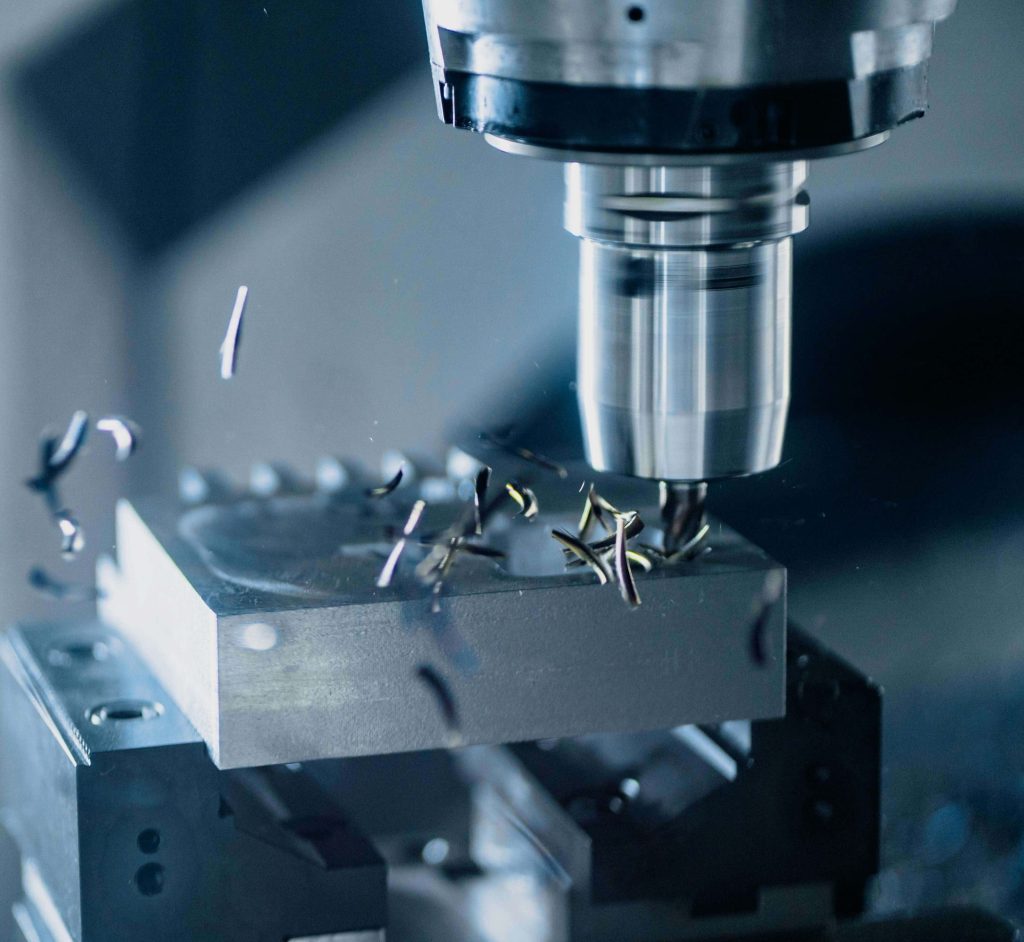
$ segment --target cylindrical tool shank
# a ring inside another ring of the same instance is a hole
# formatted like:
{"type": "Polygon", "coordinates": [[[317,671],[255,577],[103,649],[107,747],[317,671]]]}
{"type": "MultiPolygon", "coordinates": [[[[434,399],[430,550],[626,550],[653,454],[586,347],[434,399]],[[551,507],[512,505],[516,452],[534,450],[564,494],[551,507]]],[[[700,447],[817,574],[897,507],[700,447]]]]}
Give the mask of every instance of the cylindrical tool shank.
{"type": "Polygon", "coordinates": [[[755,473],[773,467],[780,459],[789,395],[791,283],[791,234],[806,226],[807,208],[802,189],[807,167],[800,161],[712,167],[642,167],[570,165],[567,171],[566,226],[581,238],[578,392],[588,461],[599,470],[665,480],[694,481],[755,473]]]}
{"type": "Polygon", "coordinates": [[[581,247],[578,390],[588,461],[597,469],[659,479],[696,481],[764,471],[780,461],[789,393],[791,245],[790,239],[738,248],[683,250],[637,249],[584,240],[581,247]]]}

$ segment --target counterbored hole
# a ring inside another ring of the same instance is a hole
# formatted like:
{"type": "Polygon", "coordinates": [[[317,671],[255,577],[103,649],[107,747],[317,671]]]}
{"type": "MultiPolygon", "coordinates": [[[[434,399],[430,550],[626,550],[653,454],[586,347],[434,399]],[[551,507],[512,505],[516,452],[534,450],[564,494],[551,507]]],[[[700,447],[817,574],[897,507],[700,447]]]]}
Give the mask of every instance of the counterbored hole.
{"type": "Polygon", "coordinates": [[[137,889],[143,896],[150,897],[158,895],[163,891],[165,879],[165,872],[164,867],[156,863],[147,863],[138,869],[134,878],[137,889]]]}
{"type": "Polygon", "coordinates": [[[51,665],[61,667],[70,667],[90,662],[104,662],[110,659],[115,653],[113,643],[106,639],[91,639],[70,641],[50,648],[47,655],[48,660],[51,665]]]}
{"type": "Polygon", "coordinates": [[[165,708],[159,703],[154,701],[136,700],[118,700],[99,705],[89,710],[87,716],[92,724],[98,726],[108,722],[123,722],[141,720],[151,720],[161,716],[165,708]]]}
{"type": "Polygon", "coordinates": [[[435,837],[426,842],[421,851],[421,857],[424,863],[433,866],[440,866],[446,862],[450,853],[450,846],[448,841],[441,837],[435,837]]]}
{"type": "Polygon", "coordinates": [[[159,849],[161,842],[161,836],[159,830],[150,828],[140,832],[137,838],[137,844],[140,851],[145,854],[155,854],[159,849]]]}
{"type": "Polygon", "coordinates": [[[645,11],[643,7],[638,5],[635,5],[628,8],[627,13],[627,18],[632,22],[640,22],[644,20],[645,16],[645,11]]]}

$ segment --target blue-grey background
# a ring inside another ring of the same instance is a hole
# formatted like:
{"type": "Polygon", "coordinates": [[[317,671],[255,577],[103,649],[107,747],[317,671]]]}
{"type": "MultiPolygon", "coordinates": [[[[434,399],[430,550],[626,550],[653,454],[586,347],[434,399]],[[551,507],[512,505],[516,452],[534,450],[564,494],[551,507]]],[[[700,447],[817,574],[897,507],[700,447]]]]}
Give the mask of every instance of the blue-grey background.
{"type": "MultiPolygon", "coordinates": [[[[111,509],[117,495],[169,488],[181,463],[218,466],[241,478],[255,459],[285,460],[306,472],[323,453],[350,454],[372,466],[387,447],[439,452],[453,416],[506,390],[543,392],[559,379],[551,360],[571,355],[576,245],[562,230],[560,168],[504,155],[438,124],[416,0],[240,0],[225,5],[201,0],[5,0],[0,6],[0,621],[60,612],[56,604],[30,594],[24,573],[37,562],[68,578],[89,579],[94,552],[112,550],[111,509]],[[114,467],[109,442],[95,438],[67,483],[66,496],[89,527],[90,552],[80,563],[64,564],[40,507],[20,482],[31,472],[41,428],[62,425],[75,408],[132,415],[145,427],[144,447],[127,466],[114,467]],[[218,379],[217,351],[238,284],[251,286],[239,375],[229,384],[218,379]]],[[[740,482],[723,492],[722,507],[790,565],[794,616],[885,684],[891,699],[888,764],[891,867],[878,890],[882,907],[961,899],[1022,912],[1024,769],[1012,744],[1024,714],[1024,503],[1020,496],[1020,413],[998,407],[1021,401],[1011,382],[1020,333],[1003,338],[1008,360],[983,361],[1008,383],[961,415],[930,409],[927,436],[913,416],[878,399],[846,426],[806,401],[785,469],[765,482],[740,482]],[[900,487],[851,483],[854,467],[905,471],[900,487]],[[849,429],[885,418],[885,439],[860,439],[849,429]],[[902,462],[899,444],[913,443],[927,461],[902,462]]],[[[835,383],[872,383],[874,342],[883,350],[902,315],[886,298],[911,296],[956,271],[964,284],[987,251],[929,243],[929,267],[913,264],[924,248],[905,227],[926,218],[931,232],[956,232],[989,217],[1019,222],[1024,196],[1024,5],[1018,0],[967,0],[937,35],[930,114],[868,154],[816,164],[811,171],[812,225],[796,248],[814,310],[798,307],[797,354],[813,360],[829,336],[829,319],[865,314],[855,371],[837,372],[835,383]],[[834,287],[810,284],[819,258],[835,260],[846,240],[853,269],[834,287]],[[891,230],[905,232],[874,255],[862,245],[891,230]],[[883,260],[892,290],[868,291],[883,260]]],[[[965,343],[994,312],[982,286],[961,311],[965,343]]],[[[969,393],[979,376],[956,368],[920,380],[969,393]]],[[[925,341],[910,356],[927,359],[935,353],[925,341]]],[[[914,323],[926,337],[930,321],[918,311],[914,323]]]]}

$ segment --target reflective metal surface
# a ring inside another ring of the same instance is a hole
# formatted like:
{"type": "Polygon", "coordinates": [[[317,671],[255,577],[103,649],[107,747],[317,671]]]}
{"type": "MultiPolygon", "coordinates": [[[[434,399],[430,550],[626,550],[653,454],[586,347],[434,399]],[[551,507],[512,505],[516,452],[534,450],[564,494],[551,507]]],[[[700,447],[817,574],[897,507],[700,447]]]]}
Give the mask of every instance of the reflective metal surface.
{"type": "Polygon", "coordinates": [[[807,173],[803,161],[706,167],[640,167],[570,164],[567,168],[566,226],[581,238],[578,392],[587,457],[594,468],[650,478],[697,481],[764,471],[780,461],[789,393],[791,282],[791,236],[807,223],[807,199],[801,188],[807,173]]]}
{"type": "MultiPolygon", "coordinates": [[[[749,164],[752,156],[748,153],[724,151],[720,153],[664,153],[648,154],[628,152],[569,149],[564,147],[547,147],[501,137],[495,134],[484,134],[489,145],[505,153],[558,162],[575,162],[587,164],[654,167],[673,166],[695,166],[706,167],[740,163],[749,164]]],[[[834,145],[802,149],[758,153],[758,159],[770,163],[782,161],[812,160],[858,153],[884,143],[891,136],[888,130],[879,133],[834,145]]]]}
{"type": "MultiPolygon", "coordinates": [[[[705,554],[635,574],[642,605],[631,611],[620,600],[615,586],[601,586],[589,571],[567,569],[551,526],[574,529],[579,512],[551,510],[542,482],[535,481],[543,509],[535,519],[497,517],[487,526],[487,542],[505,557],[464,556],[452,567],[435,611],[430,592],[411,571],[430,548],[410,545],[391,587],[377,588],[376,579],[390,545],[385,534],[409,514],[406,493],[370,505],[360,489],[353,496],[306,494],[180,509],[170,502],[122,503],[118,519],[118,565],[101,573],[103,617],[124,631],[205,740],[218,766],[227,768],[610,731],[636,730],[779,714],[782,707],[785,595],[778,596],[767,615],[766,655],[761,649],[765,587],[784,578],[782,568],[726,528],[713,523],[705,554]]],[[[465,507],[438,504],[424,514],[423,533],[444,525],[465,507]]],[[[656,529],[656,508],[642,514],[656,529]]]]}
{"type": "Polygon", "coordinates": [[[62,622],[17,626],[0,637],[0,819],[17,844],[21,858],[21,902],[15,916],[29,942],[267,942],[340,938],[357,942],[379,939],[386,920],[385,862],[331,796],[298,770],[269,769],[222,773],[215,768],[201,739],[164,689],[143,666],[130,645],[108,626],[94,622],[62,622]],[[103,704],[120,704],[98,724],[92,718],[103,704]]]}
{"type": "Polygon", "coordinates": [[[935,24],[953,13],[956,0],[845,0],[821,5],[799,0],[649,0],[634,4],[586,0],[423,0],[440,116],[447,124],[480,132],[504,151],[567,161],[566,228],[583,239],[580,270],[579,396],[587,458],[595,469],[664,480],[697,481],[762,472],[780,461],[789,396],[790,236],[806,226],[805,159],[864,149],[880,142],[892,128],[926,113],[927,70],[935,24]]]}
{"type": "Polygon", "coordinates": [[[539,0],[424,0],[432,62],[437,70],[455,70],[530,81],[569,84],[668,88],[745,86],[861,77],[881,71],[915,65],[930,57],[934,24],[952,13],[956,0],[847,0],[820,5],[802,0],[655,0],[632,5],[612,0],[566,0],[557,4],[539,0]]]}

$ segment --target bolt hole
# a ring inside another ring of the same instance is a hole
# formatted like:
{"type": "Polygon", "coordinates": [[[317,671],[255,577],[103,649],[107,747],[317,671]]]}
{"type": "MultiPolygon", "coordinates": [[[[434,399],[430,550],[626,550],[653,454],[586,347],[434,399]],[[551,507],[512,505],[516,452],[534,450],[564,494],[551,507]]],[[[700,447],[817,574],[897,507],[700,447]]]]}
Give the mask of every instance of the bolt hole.
{"type": "Polygon", "coordinates": [[[626,15],[629,20],[634,23],[643,21],[645,18],[645,11],[643,7],[638,5],[635,5],[628,8],[626,15]]]}
{"type": "Polygon", "coordinates": [[[98,726],[108,722],[123,722],[141,720],[152,720],[162,715],[164,709],[162,705],[154,701],[134,700],[120,700],[103,704],[93,708],[87,712],[87,717],[92,724],[98,726]]]}
{"type": "Polygon", "coordinates": [[[105,638],[96,640],[88,640],[72,641],[50,648],[47,655],[47,659],[51,665],[59,667],[71,667],[91,661],[101,663],[110,659],[115,653],[114,644],[105,638]]]}
{"type": "Polygon", "coordinates": [[[440,866],[446,862],[450,853],[450,846],[448,841],[441,837],[436,837],[427,841],[424,845],[421,851],[421,858],[424,863],[433,866],[440,866]]]}
{"type": "Polygon", "coordinates": [[[161,842],[161,836],[159,830],[150,828],[152,829],[146,829],[139,833],[137,840],[138,847],[141,852],[148,855],[155,854],[159,849],[161,842]]]}
{"type": "Polygon", "coordinates": [[[147,863],[137,870],[134,880],[140,894],[147,897],[152,897],[160,894],[164,888],[165,878],[165,869],[158,863],[147,863]]]}

